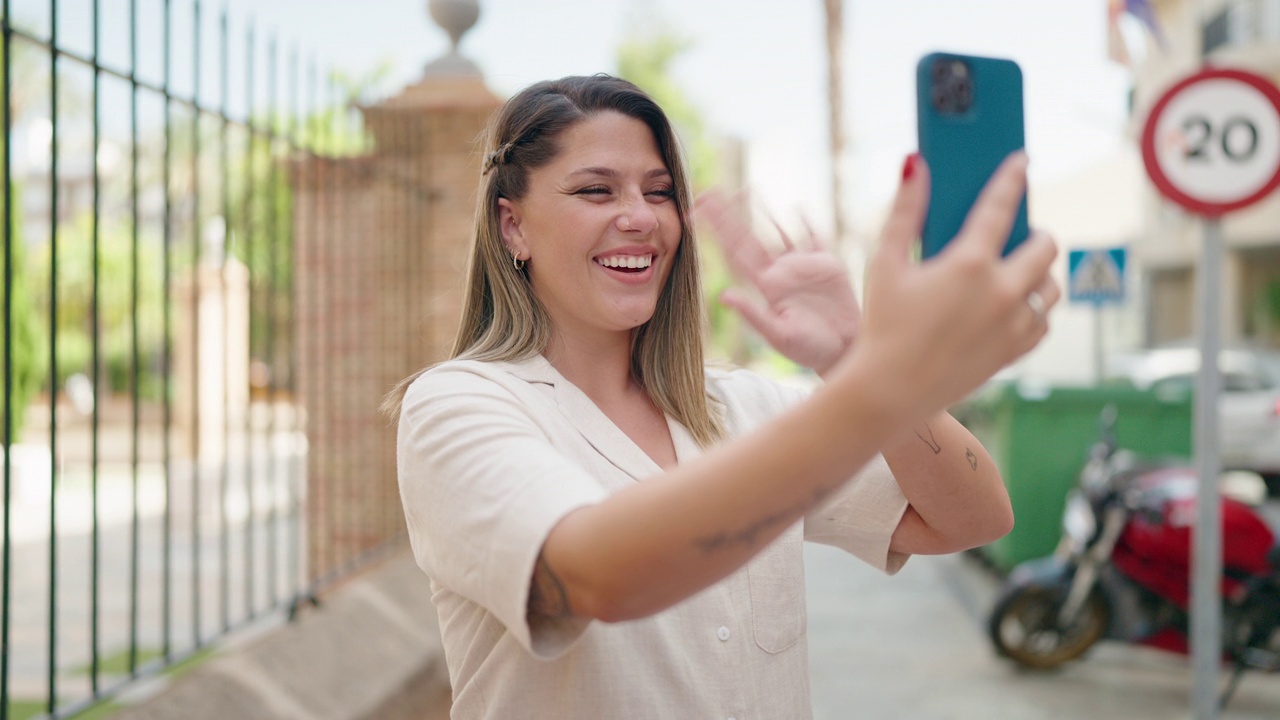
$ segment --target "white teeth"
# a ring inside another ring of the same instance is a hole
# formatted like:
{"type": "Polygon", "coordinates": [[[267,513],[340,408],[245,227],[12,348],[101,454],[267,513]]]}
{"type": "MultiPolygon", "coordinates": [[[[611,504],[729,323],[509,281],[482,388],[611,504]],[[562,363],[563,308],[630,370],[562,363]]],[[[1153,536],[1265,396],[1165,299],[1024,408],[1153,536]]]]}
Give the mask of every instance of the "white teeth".
{"type": "Polygon", "coordinates": [[[641,269],[650,267],[653,257],[648,255],[643,256],[614,256],[601,258],[597,258],[597,262],[604,266],[614,268],[641,269]]]}

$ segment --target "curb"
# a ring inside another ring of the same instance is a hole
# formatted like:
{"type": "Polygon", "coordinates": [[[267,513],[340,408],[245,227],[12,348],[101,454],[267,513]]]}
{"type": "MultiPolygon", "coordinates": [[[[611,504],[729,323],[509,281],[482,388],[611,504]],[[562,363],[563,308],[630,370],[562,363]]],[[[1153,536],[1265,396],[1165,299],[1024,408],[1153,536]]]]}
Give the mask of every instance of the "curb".
{"type": "Polygon", "coordinates": [[[187,673],[152,698],[114,713],[111,720],[362,720],[442,720],[448,716],[450,689],[437,620],[430,598],[429,584],[406,549],[359,575],[324,597],[322,606],[245,644],[220,651],[214,658],[187,673]]]}

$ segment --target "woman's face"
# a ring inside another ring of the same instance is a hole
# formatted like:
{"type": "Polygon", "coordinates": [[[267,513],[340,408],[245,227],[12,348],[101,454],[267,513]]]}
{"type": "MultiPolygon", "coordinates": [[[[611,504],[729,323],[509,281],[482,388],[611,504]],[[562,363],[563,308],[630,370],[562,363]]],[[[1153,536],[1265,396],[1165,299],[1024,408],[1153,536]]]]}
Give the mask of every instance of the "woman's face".
{"type": "Polygon", "coordinates": [[[518,200],[499,199],[500,226],[509,248],[527,260],[532,289],[548,311],[559,335],[629,331],[650,320],[670,271],[682,235],[672,179],[647,124],[617,112],[605,110],[566,128],[557,139],[561,151],[553,161],[529,173],[526,196],[518,200]]]}

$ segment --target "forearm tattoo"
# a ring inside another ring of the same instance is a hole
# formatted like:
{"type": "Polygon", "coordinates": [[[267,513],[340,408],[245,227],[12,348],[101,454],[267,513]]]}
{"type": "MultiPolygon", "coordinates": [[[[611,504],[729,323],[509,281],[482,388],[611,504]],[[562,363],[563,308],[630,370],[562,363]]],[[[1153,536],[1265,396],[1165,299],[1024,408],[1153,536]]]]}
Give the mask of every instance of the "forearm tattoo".
{"type": "Polygon", "coordinates": [[[764,516],[737,530],[721,532],[695,539],[695,544],[706,554],[722,549],[735,546],[744,546],[753,549],[757,548],[760,536],[780,524],[788,523],[819,504],[838,486],[832,485],[815,489],[809,502],[797,503],[791,506],[764,516]]]}
{"type": "Polygon", "coordinates": [[[940,454],[942,450],[941,446],[934,437],[932,430],[926,422],[922,429],[916,429],[915,434],[930,447],[934,454],[940,454]]]}
{"type": "Polygon", "coordinates": [[[529,594],[527,608],[528,615],[557,618],[571,616],[571,611],[566,589],[563,583],[540,554],[537,560],[529,594]]]}

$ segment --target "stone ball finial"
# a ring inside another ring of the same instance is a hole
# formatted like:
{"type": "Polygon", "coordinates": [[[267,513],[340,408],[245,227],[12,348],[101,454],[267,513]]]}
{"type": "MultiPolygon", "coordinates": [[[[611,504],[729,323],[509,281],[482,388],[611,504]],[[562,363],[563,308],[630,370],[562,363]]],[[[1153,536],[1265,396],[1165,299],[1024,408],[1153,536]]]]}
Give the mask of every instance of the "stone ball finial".
{"type": "Polygon", "coordinates": [[[478,19],[479,13],[479,0],[428,0],[428,11],[433,20],[448,33],[451,41],[451,52],[456,53],[462,35],[474,26],[478,19]]]}

